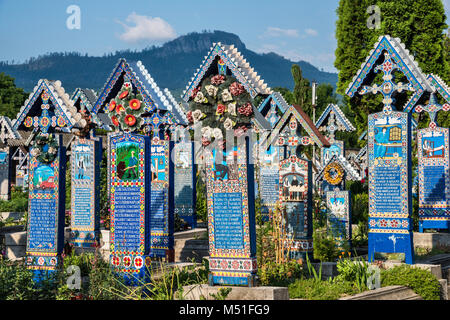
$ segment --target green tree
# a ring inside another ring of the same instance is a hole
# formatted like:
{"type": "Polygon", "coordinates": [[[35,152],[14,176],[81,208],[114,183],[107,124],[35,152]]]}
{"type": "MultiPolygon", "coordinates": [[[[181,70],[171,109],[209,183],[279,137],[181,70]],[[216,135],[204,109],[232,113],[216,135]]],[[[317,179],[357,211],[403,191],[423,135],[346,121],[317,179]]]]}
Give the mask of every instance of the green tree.
{"type": "Polygon", "coordinates": [[[22,88],[15,87],[14,78],[13,78],[3,73],[0,73],[0,115],[7,116],[11,119],[15,119],[15,118],[21,107],[24,103],[28,95],[22,88]]]}
{"type": "MultiPolygon", "coordinates": [[[[393,37],[398,37],[410,52],[424,73],[434,73],[440,76],[444,81],[448,81],[450,73],[448,56],[443,35],[443,31],[447,28],[444,8],[441,0],[404,0],[400,1],[382,0],[341,0],[337,11],[338,19],[336,27],[336,34],[337,44],[335,66],[339,72],[337,92],[344,95],[344,100],[355,117],[355,123],[360,135],[367,127],[367,114],[380,111],[382,107],[382,95],[367,95],[350,99],[345,96],[345,91],[380,36],[387,34],[393,37]],[[380,9],[381,24],[379,29],[369,29],[366,22],[370,16],[367,12],[368,6],[376,4],[380,9]]],[[[407,97],[399,97],[395,106],[402,106],[407,97]]],[[[380,73],[375,79],[375,83],[380,83],[380,73]]],[[[397,81],[404,81],[400,76],[397,81]]]]}
{"type": "Polygon", "coordinates": [[[303,77],[301,68],[296,64],[292,65],[291,71],[295,84],[293,92],[294,103],[300,106],[306,113],[310,114],[311,108],[311,103],[310,84],[309,80],[303,77]]]}

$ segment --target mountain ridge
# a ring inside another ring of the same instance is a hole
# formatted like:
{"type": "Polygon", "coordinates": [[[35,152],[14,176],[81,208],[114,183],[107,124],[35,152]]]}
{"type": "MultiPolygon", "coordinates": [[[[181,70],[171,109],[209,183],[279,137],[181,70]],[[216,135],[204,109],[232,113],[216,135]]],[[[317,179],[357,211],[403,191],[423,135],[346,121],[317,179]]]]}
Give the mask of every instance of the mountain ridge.
{"type": "Polygon", "coordinates": [[[31,91],[39,79],[60,80],[67,92],[72,93],[77,87],[93,89],[97,91],[101,90],[120,58],[132,61],[141,60],[160,87],[178,91],[184,89],[210,49],[213,43],[233,44],[242,54],[254,69],[265,81],[271,87],[284,87],[292,89],[294,84],[290,70],[293,63],[298,65],[302,68],[304,78],[322,83],[331,83],[335,88],[337,81],[337,74],[321,71],[310,63],[303,61],[294,62],[272,52],[260,54],[248,49],[238,36],[232,33],[214,30],[216,31],[202,33],[194,32],[183,35],[158,47],[154,46],[138,51],[124,50],[104,55],[100,57],[85,55],[76,52],[62,53],[50,53],[32,58],[21,64],[11,64],[4,62],[0,62],[0,71],[12,76],[16,79],[16,85],[23,88],[27,91],[31,91]]]}

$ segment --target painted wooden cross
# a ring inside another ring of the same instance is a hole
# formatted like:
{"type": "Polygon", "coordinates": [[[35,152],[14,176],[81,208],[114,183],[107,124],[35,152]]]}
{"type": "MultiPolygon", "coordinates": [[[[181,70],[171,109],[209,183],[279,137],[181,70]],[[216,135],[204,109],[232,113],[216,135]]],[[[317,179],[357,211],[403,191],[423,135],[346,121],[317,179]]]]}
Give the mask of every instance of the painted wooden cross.
{"type": "Polygon", "coordinates": [[[383,83],[379,86],[375,84],[371,86],[363,86],[359,92],[360,96],[368,93],[376,94],[379,93],[383,93],[383,102],[384,106],[383,111],[392,111],[392,105],[394,101],[392,97],[395,91],[400,93],[404,90],[415,91],[414,87],[410,84],[396,83],[393,82],[394,78],[393,71],[401,69],[392,59],[389,53],[385,52],[384,54],[385,58],[384,62],[374,68],[375,73],[381,71],[384,73],[383,78],[383,83]]]}
{"type": "Polygon", "coordinates": [[[291,155],[296,155],[296,150],[299,145],[303,145],[306,146],[313,143],[309,136],[304,136],[302,137],[298,136],[297,130],[298,126],[298,121],[295,117],[291,117],[289,125],[280,135],[278,139],[278,146],[283,146],[289,148],[287,158],[291,155]]]}
{"type": "Polygon", "coordinates": [[[425,105],[418,105],[414,108],[416,113],[420,113],[424,111],[428,113],[430,118],[429,128],[434,129],[437,127],[436,119],[438,111],[446,111],[446,112],[450,110],[450,104],[446,103],[444,105],[440,105],[437,101],[436,96],[433,92],[430,96],[429,104],[425,105]]]}

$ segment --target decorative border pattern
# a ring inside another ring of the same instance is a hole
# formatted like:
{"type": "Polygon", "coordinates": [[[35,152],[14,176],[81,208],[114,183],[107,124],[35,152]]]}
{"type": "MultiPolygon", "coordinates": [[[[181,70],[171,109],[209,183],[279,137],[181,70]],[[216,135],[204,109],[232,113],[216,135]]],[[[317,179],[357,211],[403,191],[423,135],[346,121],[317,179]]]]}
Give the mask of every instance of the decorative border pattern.
{"type": "Polygon", "coordinates": [[[146,223],[148,208],[146,208],[145,199],[148,194],[146,191],[147,177],[148,173],[145,172],[147,166],[145,152],[147,148],[144,136],[136,135],[128,133],[124,133],[119,135],[110,136],[110,199],[111,216],[110,239],[110,263],[118,272],[125,273],[140,273],[141,266],[135,266],[130,262],[135,260],[135,257],[144,257],[147,253],[147,246],[146,223]],[[115,229],[115,189],[119,187],[123,188],[140,186],[140,227],[139,232],[140,236],[139,245],[133,250],[123,250],[116,248],[115,229]],[[133,142],[139,144],[139,163],[138,180],[134,183],[124,183],[119,180],[116,173],[116,145],[126,141],[133,142]]]}
{"type": "Polygon", "coordinates": [[[368,133],[368,151],[369,173],[369,232],[376,233],[396,232],[399,227],[408,233],[412,224],[409,223],[411,209],[409,196],[410,178],[408,175],[410,145],[408,145],[410,136],[408,136],[409,129],[408,122],[409,114],[401,112],[382,112],[369,115],[368,124],[369,128],[368,133]],[[377,178],[375,172],[375,167],[391,167],[398,166],[400,171],[400,195],[402,200],[399,204],[401,207],[400,213],[382,212],[378,212],[376,208],[375,189],[374,185],[377,178]],[[396,159],[375,159],[374,152],[374,147],[375,139],[374,135],[375,121],[386,117],[401,118],[401,124],[402,156],[396,159]],[[395,229],[381,229],[373,227],[387,225],[395,226],[395,229]],[[387,218],[395,218],[399,220],[397,224],[388,222],[387,218]]]}

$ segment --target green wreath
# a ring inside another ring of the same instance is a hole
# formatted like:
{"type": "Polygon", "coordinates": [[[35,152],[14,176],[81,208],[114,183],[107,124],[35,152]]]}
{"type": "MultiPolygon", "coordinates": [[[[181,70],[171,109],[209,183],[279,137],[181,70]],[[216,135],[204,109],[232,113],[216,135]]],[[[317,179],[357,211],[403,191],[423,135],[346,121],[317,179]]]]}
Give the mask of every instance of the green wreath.
{"type": "Polygon", "coordinates": [[[57,156],[58,150],[58,144],[56,139],[53,134],[39,134],[35,139],[32,145],[31,155],[36,158],[39,162],[48,164],[53,162],[57,156]]]}

